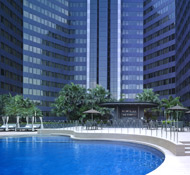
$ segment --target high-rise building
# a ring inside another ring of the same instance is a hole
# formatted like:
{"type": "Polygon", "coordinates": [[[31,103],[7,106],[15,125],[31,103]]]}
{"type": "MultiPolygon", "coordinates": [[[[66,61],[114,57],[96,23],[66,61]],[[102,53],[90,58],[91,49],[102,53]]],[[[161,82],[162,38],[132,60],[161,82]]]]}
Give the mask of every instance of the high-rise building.
{"type": "Polygon", "coordinates": [[[187,40],[189,39],[189,30],[188,26],[189,18],[189,2],[184,0],[177,0],[175,5],[175,0],[53,0],[8,0],[6,1],[0,0],[0,27],[1,31],[0,40],[1,47],[0,58],[1,56],[0,67],[1,71],[0,78],[0,94],[11,92],[15,94],[19,93],[39,103],[44,116],[50,116],[51,104],[58,95],[59,91],[66,84],[73,82],[87,88],[93,88],[98,84],[109,90],[115,99],[125,98],[127,100],[134,100],[136,94],[142,92],[144,83],[144,88],[153,88],[156,93],[159,93],[161,98],[177,94],[185,105],[189,105],[190,94],[188,89],[189,83],[189,49],[187,40]],[[175,38],[175,8],[177,14],[176,19],[177,41],[175,38]],[[175,50],[175,43],[178,48],[175,50]]]}
{"type": "Polygon", "coordinates": [[[181,101],[185,106],[190,107],[190,1],[184,0],[177,0],[176,3],[176,53],[176,95],[179,96],[181,101]]]}
{"type": "Polygon", "coordinates": [[[114,98],[119,99],[122,97],[128,100],[134,100],[136,94],[142,92],[143,86],[143,4],[142,0],[99,0],[95,1],[88,1],[88,5],[87,10],[88,14],[87,19],[87,34],[89,31],[89,35],[87,35],[87,50],[91,53],[87,54],[87,75],[87,87],[94,88],[98,83],[110,91],[114,98]],[[88,24],[88,18],[90,21],[88,24]]]}
{"type": "Polygon", "coordinates": [[[54,1],[48,0],[23,0],[23,67],[23,91],[24,97],[27,97],[34,101],[39,102],[44,116],[50,116],[49,112],[51,107],[51,104],[58,95],[59,91],[66,84],[73,82],[86,87],[86,73],[87,33],[87,7],[86,0],[70,0],[69,2],[65,0],[58,0],[54,1]]]}
{"type": "Polygon", "coordinates": [[[170,95],[175,96],[175,0],[144,0],[144,88],[153,88],[155,92],[159,94],[161,98],[166,97],[170,95]]]}
{"type": "Polygon", "coordinates": [[[136,94],[142,91],[143,87],[143,4],[142,0],[100,0],[95,1],[85,0],[72,0],[68,1],[64,0],[58,0],[54,1],[46,0],[24,0],[23,4],[23,91],[24,97],[28,97],[32,100],[39,102],[45,116],[49,116],[50,107],[61,88],[66,84],[73,82],[87,88],[92,88],[99,84],[110,91],[115,99],[120,99],[122,97],[128,100],[134,100],[136,94]]]}
{"type": "Polygon", "coordinates": [[[23,33],[23,17],[22,0],[0,0],[0,94],[8,93],[17,94],[22,94],[23,90],[23,38],[22,40],[23,33]]]}
{"type": "Polygon", "coordinates": [[[117,86],[119,81],[117,77],[118,67],[118,39],[117,41],[118,35],[118,29],[119,21],[117,17],[119,12],[119,5],[117,1],[103,0],[92,1],[88,0],[87,9],[88,14],[87,19],[88,23],[87,34],[88,32],[87,39],[87,44],[88,42],[87,49],[88,50],[87,57],[87,88],[94,88],[98,84],[102,85],[104,88],[108,89],[112,92],[115,97],[117,97],[117,95],[120,90],[119,86],[117,86]]]}
{"type": "Polygon", "coordinates": [[[143,1],[141,0],[122,0],[121,13],[121,65],[120,63],[121,69],[121,82],[121,93],[125,99],[130,100],[134,100],[136,96],[136,94],[142,92],[143,86],[143,1]]]}

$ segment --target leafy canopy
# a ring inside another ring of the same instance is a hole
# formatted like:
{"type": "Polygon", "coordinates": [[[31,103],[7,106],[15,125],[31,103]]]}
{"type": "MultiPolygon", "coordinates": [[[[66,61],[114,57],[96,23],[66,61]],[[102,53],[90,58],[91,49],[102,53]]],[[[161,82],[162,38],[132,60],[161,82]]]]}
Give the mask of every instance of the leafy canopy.
{"type": "Polygon", "coordinates": [[[78,85],[72,83],[64,86],[64,87],[60,92],[58,97],[53,105],[53,112],[58,116],[64,115],[68,117],[68,119],[77,119],[79,115],[80,117],[81,112],[81,108],[85,105],[86,93],[86,89],[78,85]]]}
{"type": "Polygon", "coordinates": [[[165,98],[160,101],[162,102],[161,107],[163,107],[165,109],[166,119],[168,119],[171,115],[171,113],[174,113],[174,117],[176,115],[175,112],[174,112],[168,109],[177,105],[183,106],[182,105],[180,101],[180,97],[176,97],[174,98],[173,96],[169,96],[169,98],[167,99],[165,98]]]}
{"type": "Polygon", "coordinates": [[[168,99],[164,98],[161,100],[162,104],[162,108],[163,107],[167,110],[169,110],[167,109],[177,105],[183,106],[182,105],[180,101],[180,97],[175,97],[175,98],[171,96],[170,95],[168,99]]]}
{"type": "Polygon", "coordinates": [[[111,98],[111,96],[110,92],[101,86],[99,85],[96,86],[96,87],[92,89],[88,89],[87,98],[88,105],[87,106],[88,109],[93,108],[101,113],[101,115],[104,115],[110,113],[110,109],[109,108],[101,107],[100,108],[99,104],[107,102],[112,102],[114,99],[111,98]]]}
{"type": "Polygon", "coordinates": [[[9,99],[9,95],[7,94],[2,94],[4,95],[0,95],[0,116],[5,116],[6,113],[5,108],[6,104],[7,104],[9,99]]]}
{"type": "Polygon", "coordinates": [[[6,104],[4,106],[3,111],[4,111],[3,115],[10,116],[20,116],[24,117],[29,116],[34,116],[36,113],[36,116],[42,116],[41,110],[40,109],[36,107],[36,104],[28,99],[24,99],[22,95],[14,95],[16,96],[9,95],[8,97],[7,95],[6,104]]]}
{"type": "Polygon", "coordinates": [[[153,115],[153,113],[157,115],[159,114],[157,113],[161,110],[160,109],[161,102],[159,98],[159,94],[155,94],[153,91],[153,89],[144,89],[142,93],[138,94],[137,93],[136,99],[140,102],[148,102],[157,103],[158,105],[158,107],[157,108],[149,109],[145,109],[144,114],[148,122],[149,121],[151,121],[149,120],[156,118],[153,115]]]}
{"type": "Polygon", "coordinates": [[[111,101],[110,93],[101,86],[97,85],[96,88],[87,90],[84,88],[78,85],[72,83],[64,86],[64,88],[60,91],[59,96],[55,101],[53,105],[53,112],[58,116],[64,115],[69,119],[75,120],[80,118],[83,114],[83,112],[92,108],[98,110],[101,114],[105,114],[109,112],[108,108],[103,108],[98,105],[101,103],[111,101]]]}
{"type": "Polygon", "coordinates": [[[153,89],[143,89],[143,92],[138,94],[137,93],[136,99],[140,102],[151,102],[160,104],[159,94],[155,94],[153,91],[153,89]]]}
{"type": "Polygon", "coordinates": [[[145,110],[145,115],[147,115],[149,119],[150,118],[152,117],[152,112],[159,112],[161,108],[164,108],[164,111],[166,115],[166,119],[169,119],[172,113],[173,113],[174,118],[176,116],[176,112],[174,112],[168,109],[174,106],[178,105],[182,106],[182,104],[180,102],[180,97],[176,97],[174,98],[173,96],[169,96],[167,100],[167,98],[163,98],[162,100],[159,99],[159,95],[154,93],[153,90],[154,89],[144,89],[142,93],[137,95],[136,99],[141,102],[152,102],[157,103],[159,104],[158,108],[151,109],[151,110],[149,109],[145,110]]]}

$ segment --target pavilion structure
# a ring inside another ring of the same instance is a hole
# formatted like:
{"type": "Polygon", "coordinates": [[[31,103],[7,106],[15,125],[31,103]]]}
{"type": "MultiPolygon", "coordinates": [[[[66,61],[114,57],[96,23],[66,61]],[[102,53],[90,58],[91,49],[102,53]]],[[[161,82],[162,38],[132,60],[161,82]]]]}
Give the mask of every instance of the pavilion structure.
{"type": "Polygon", "coordinates": [[[158,104],[157,103],[143,102],[106,102],[108,103],[103,103],[99,105],[103,107],[114,108],[114,119],[143,119],[144,117],[144,109],[149,108],[154,108],[158,106],[158,104]]]}

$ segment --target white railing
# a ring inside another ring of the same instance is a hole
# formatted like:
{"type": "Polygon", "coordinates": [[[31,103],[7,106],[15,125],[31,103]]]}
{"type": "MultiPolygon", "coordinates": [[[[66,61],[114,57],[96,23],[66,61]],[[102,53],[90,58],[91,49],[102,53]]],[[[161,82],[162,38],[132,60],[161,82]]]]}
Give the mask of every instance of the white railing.
{"type": "Polygon", "coordinates": [[[48,121],[44,122],[44,128],[53,128],[69,130],[73,130],[77,132],[96,133],[110,133],[127,134],[131,134],[144,135],[158,137],[173,141],[174,142],[178,142],[178,133],[179,131],[183,131],[184,129],[183,123],[178,122],[174,121],[151,121],[147,123],[141,120],[128,119],[126,120],[110,120],[106,121],[98,120],[88,120],[84,122],[78,121],[77,120],[73,121],[48,121]]]}

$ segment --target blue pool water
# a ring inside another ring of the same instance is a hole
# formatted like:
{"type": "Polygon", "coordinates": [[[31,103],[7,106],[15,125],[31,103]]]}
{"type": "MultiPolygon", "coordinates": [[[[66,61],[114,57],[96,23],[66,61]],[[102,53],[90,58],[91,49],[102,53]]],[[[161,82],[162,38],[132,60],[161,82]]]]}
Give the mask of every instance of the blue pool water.
{"type": "Polygon", "coordinates": [[[32,137],[5,137],[0,140],[0,175],[144,175],[156,169],[164,160],[164,155],[156,149],[138,144],[106,141],[83,141],[73,140],[68,137],[58,136],[34,136],[32,137]]]}

